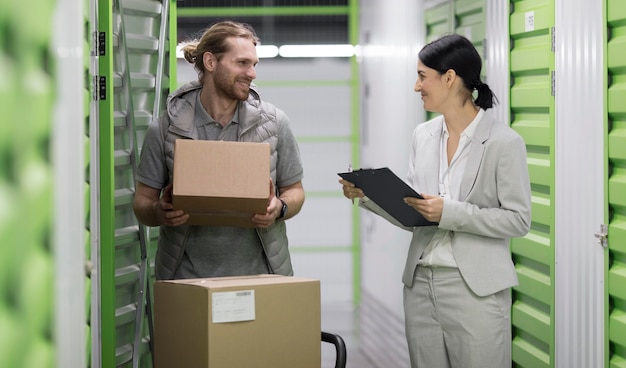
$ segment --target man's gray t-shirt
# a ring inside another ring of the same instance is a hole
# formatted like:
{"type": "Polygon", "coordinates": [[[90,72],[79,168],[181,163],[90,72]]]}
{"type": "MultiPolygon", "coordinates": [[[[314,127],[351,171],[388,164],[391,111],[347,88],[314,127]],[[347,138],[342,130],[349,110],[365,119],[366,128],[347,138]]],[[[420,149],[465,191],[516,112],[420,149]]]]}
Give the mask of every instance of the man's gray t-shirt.
{"type": "MultiPolygon", "coordinates": [[[[173,278],[198,278],[222,276],[260,274],[269,272],[267,261],[260,239],[255,229],[251,228],[225,227],[191,226],[185,245],[185,252],[180,264],[173,278]]],[[[150,140],[145,140],[142,152],[142,156],[138,169],[139,180],[152,187],[165,187],[170,179],[163,159],[159,160],[154,158],[163,156],[163,140],[160,134],[154,134],[150,140]]],[[[210,140],[237,141],[239,124],[237,110],[231,123],[224,127],[209,116],[201,105],[198,92],[194,117],[194,122],[198,128],[199,139],[210,140]]],[[[286,169],[300,167],[299,157],[287,151],[282,154],[279,150],[280,160],[286,160],[277,166],[277,171],[282,167],[286,169]],[[292,160],[297,162],[288,162],[292,160]]],[[[281,146],[292,149],[297,145],[292,135],[278,135],[281,146]]],[[[300,175],[300,172],[285,172],[280,176],[288,178],[300,175]]]]}

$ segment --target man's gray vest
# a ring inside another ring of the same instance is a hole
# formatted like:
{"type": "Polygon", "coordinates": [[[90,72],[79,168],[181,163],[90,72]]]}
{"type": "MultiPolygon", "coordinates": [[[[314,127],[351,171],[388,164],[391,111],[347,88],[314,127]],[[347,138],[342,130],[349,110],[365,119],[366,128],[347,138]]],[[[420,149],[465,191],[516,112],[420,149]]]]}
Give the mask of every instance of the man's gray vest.
{"type": "MultiPolygon", "coordinates": [[[[284,118],[284,113],[271,104],[262,102],[253,85],[247,100],[239,103],[239,131],[238,141],[253,142],[264,142],[270,144],[270,172],[272,180],[276,184],[276,177],[278,128],[284,118]]],[[[195,105],[202,86],[199,82],[192,82],[183,86],[168,97],[166,105],[167,110],[161,117],[159,122],[164,139],[164,148],[166,164],[172,181],[174,149],[174,143],[176,139],[199,139],[197,128],[194,122],[195,105]]],[[[186,225],[176,227],[160,226],[159,246],[157,252],[155,266],[157,279],[172,279],[182,259],[188,234],[191,227],[186,225]]],[[[256,229],[263,246],[271,273],[286,275],[294,275],[289,252],[285,221],[277,221],[267,229],[256,229]]]]}

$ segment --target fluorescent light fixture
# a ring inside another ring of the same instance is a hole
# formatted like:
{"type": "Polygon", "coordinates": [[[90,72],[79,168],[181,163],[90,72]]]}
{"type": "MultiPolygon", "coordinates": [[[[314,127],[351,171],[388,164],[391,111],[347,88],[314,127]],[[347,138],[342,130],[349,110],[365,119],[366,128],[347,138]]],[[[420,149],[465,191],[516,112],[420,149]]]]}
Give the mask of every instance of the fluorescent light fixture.
{"type": "Polygon", "coordinates": [[[260,45],[256,46],[257,56],[260,58],[272,58],[278,56],[279,52],[279,48],[277,46],[273,45],[260,45]]]}
{"type": "MultiPolygon", "coordinates": [[[[257,51],[258,58],[272,58],[278,56],[278,47],[274,45],[260,45],[256,47],[257,51]]],[[[182,50],[181,45],[177,45],[176,50],[176,57],[180,59],[184,58],[182,50]]]]}
{"type": "Polygon", "coordinates": [[[184,55],[182,51],[182,47],[181,45],[177,45],[176,48],[176,58],[181,59],[185,58],[184,57],[184,55]]]}
{"type": "Polygon", "coordinates": [[[351,57],[355,55],[355,47],[348,44],[336,44],[334,45],[284,45],[279,47],[279,56],[289,58],[306,57],[351,57]]]}
{"type": "MultiPolygon", "coordinates": [[[[285,45],[278,47],[274,45],[260,45],[256,46],[258,58],[271,58],[279,56],[287,58],[294,58],[339,57],[351,57],[358,54],[359,47],[347,44],[337,44],[333,45],[285,45]]],[[[184,58],[180,45],[177,45],[176,50],[176,57],[180,59],[184,58]]]]}

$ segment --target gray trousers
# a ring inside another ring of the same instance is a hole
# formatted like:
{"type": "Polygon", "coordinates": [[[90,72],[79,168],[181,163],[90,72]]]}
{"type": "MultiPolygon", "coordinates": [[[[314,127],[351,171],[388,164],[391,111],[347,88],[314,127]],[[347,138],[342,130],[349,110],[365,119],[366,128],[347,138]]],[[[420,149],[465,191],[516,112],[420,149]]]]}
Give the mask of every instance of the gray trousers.
{"type": "Polygon", "coordinates": [[[412,288],[404,288],[405,329],[412,368],[511,368],[511,323],[510,319],[511,303],[510,288],[485,297],[478,297],[469,289],[456,268],[439,267],[435,268],[418,266],[412,288]]]}

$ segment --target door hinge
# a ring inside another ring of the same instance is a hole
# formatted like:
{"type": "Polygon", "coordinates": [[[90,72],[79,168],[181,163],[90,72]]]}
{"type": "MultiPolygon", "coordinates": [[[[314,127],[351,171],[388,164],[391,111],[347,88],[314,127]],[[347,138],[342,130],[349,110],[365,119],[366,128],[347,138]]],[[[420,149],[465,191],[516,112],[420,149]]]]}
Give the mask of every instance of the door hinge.
{"type": "Polygon", "coordinates": [[[555,27],[552,27],[551,30],[551,51],[554,52],[555,52],[556,48],[555,29],[555,27]]]}
{"type": "Polygon", "coordinates": [[[106,54],[106,32],[93,32],[93,43],[92,56],[105,56],[106,54]]]}
{"type": "Polygon", "coordinates": [[[93,76],[93,94],[92,98],[96,101],[101,100],[106,100],[107,96],[107,90],[106,77],[104,76],[99,76],[95,75],[97,76],[93,76]]]}
{"type": "Polygon", "coordinates": [[[553,71],[551,73],[551,96],[555,96],[556,82],[556,73],[557,72],[553,71]]]}
{"type": "Polygon", "coordinates": [[[598,243],[604,248],[608,247],[608,226],[605,224],[601,224],[600,227],[600,231],[593,234],[598,239],[598,243]]]}

